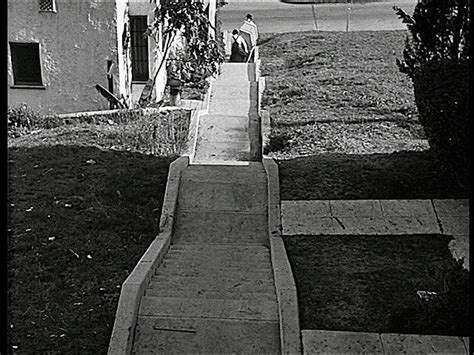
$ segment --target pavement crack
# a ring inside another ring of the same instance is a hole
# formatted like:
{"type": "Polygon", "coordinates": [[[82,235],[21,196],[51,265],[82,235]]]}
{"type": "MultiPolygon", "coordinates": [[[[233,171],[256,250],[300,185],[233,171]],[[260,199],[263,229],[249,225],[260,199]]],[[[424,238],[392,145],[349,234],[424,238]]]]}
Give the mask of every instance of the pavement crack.
{"type": "Polygon", "coordinates": [[[442,224],[435,206],[434,201],[435,200],[431,199],[431,202],[436,219],[440,230],[441,234],[444,234],[444,229],[442,224]]]}
{"type": "Polygon", "coordinates": [[[164,331],[176,332],[189,333],[195,333],[198,332],[194,329],[180,329],[166,328],[162,328],[155,326],[153,326],[154,331],[155,330],[164,331]]]}
{"type": "Polygon", "coordinates": [[[339,219],[338,217],[334,216],[331,217],[336,220],[342,228],[342,229],[346,229],[344,225],[339,219]]]}

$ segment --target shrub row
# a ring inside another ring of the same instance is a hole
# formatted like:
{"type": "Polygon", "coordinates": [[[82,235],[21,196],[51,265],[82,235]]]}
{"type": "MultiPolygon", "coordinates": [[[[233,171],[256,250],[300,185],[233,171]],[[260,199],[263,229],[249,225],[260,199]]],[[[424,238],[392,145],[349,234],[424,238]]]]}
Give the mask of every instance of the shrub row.
{"type": "Polygon", "coordinates": [[[149,154],[164,156],[180,155],[186,149],[191,113],[190,109],[174,110],[163,110],[152,112],[140,110],[122,110],[109,113],[102,113],[70,117],[48,116],[41,115],[24,104],[17,107],[8,108],[8,136],[12,138],[29,134],[36,130],[45,130],[58,127],[66,127],[80,124],[89,125],[93,131],[100,132],[95,138],[97,145],[107,147],[113,144],[114,149],[133,151],[149,154]]]}

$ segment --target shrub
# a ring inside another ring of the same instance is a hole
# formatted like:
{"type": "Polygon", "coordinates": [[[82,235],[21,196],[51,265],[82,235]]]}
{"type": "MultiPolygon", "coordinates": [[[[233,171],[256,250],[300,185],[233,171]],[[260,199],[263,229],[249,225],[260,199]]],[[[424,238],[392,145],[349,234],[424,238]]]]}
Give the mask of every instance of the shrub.
{"type": "Polygon", "coordinates": [[[28,133],[35,129],[47,129],[57,127],[63,122],[57,116],[43,115],[31,109],[27,104],[24,103],[17,106],[12,106],[7,109],[7,129],[9,137],[17,137],[28,133]]]}
{"type": "Polygon", "coordinates": [[[408,15],[398,7],[393,7],[397,14],[407,26],[410,33],[406,40],[403,55],[403,61],[397,60],[397,64],[401,72],[406,74],[412,79],[415,93],[415,100],[420,116],[420,122],[423,126],[432,150],[440,159],[446,169],[452,173],[462,187],[468,189],[470,178],[470,165],[468,156],[469,142],[469,106],[468,102],[469,84],[469,49],[470,45],[469,34],[469,0],[421,0],[416,6],[412,16],[408,15]]]}
{"type": "Polygon", "coordinates": [[[468,151],[470,142],[469,133],[469,101],[468,97],[469,83],[469,72],[467,63],[452,62],[436,62],[425,64],[421,69],[417,71],[413,79],[415,98],[419,112],[419,119],[425,130],[431,148],[445,165],[445,169],[450,169],[462,187],[469,188],[470,172],[470,162],[468,151]]]}
{"type": "Polygon", "coordinates": [[[416,6],[412,16],[405,13],[401,8],[394,6],[394,9],[401,20],[406,24],[411,36],[407,36],[405,47],[403,53],[404,61],[396,60],[401,72],[408,74],[411,78],[424,64],[439,61],[452,61],[456,62],[469,60],[469,49],[470,45],[469,32],[469,0],[421,0],[416,6]]]}

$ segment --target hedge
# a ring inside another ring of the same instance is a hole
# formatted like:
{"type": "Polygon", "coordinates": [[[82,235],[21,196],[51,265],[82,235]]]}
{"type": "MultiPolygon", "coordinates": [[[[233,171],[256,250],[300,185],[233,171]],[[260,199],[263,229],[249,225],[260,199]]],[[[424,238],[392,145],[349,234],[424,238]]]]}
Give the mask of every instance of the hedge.
{"type": "Polygon", "coordinates": [[[425,64],[417,71],[413,78],[415,99],[420,117],[420,122],[424,127],[431,149],[440,159],[444,166],[457,180],[461,187],[469,190],[470,174],[470,168],[469,149],[470,145],[469,114],[469,74],[468,61],[459,62],[449,61],[439,61],[425,64]]]}

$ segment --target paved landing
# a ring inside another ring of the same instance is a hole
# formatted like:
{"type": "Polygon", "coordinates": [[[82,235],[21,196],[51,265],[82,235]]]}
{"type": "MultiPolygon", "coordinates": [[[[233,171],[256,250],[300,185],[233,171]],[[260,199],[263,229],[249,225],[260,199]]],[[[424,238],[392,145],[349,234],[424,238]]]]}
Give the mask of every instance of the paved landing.
{"type": "Polygon", "coordinates": [[[469,200],[441,200],[436,199],[432,200],[333,200],[281,201],[281,211],[283,234],[288,236],[295,235],[396,235],[412,234],[444,234],[454,236],[449,247],[455,259],[464,259],[464,267],[469,270],[469,200]]]}
{"type": "Polygon", "coordinates": [[[371,333],[315,330],[302,330],[303,354],[359,354],[363,353],[382,354],[432,354],[436,353],[449,354],[469,354],[469,338],[428,335],[391,334],[387,333],[371,333]]]}

